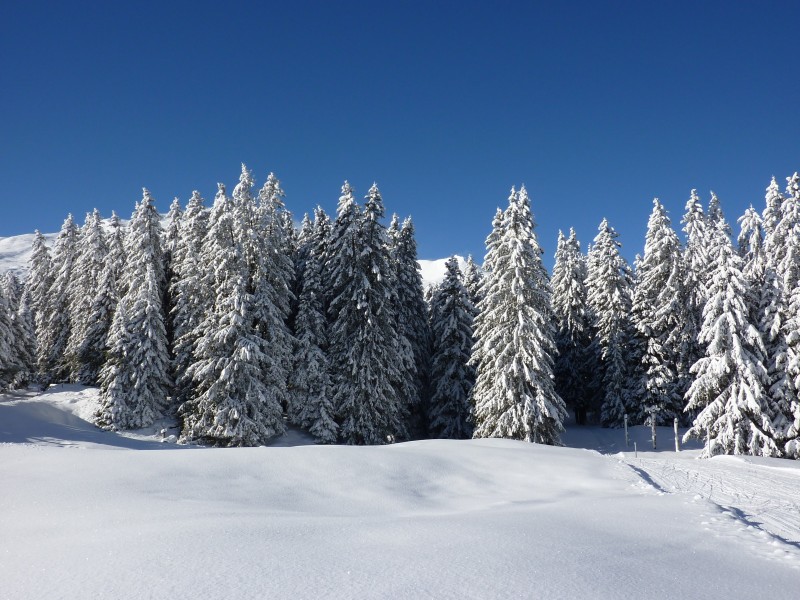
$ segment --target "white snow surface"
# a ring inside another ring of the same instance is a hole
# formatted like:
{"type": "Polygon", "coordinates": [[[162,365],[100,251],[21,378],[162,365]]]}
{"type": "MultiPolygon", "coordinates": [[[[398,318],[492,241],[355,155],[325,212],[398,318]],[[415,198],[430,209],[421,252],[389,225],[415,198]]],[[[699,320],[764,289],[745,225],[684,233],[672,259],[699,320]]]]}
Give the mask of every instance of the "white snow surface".
{"type": "MultiPolygon", "coordinates": [[[[7,237],[0,237],[0,275],[10,270],[22,279],[27,275],[29,259],[31,255],[34,233],[7,237]]],[[[419,263],[424,286],[441,283],[445,274],[445,265],[447,258],[432,260],[420,259],[419,263]]],[[[44,234],[48,244],[51,248],[56,238],[58,233],[44,234]]],[[[464,257],[457,256],[462,273],[466,264],[464,257]]],[[[162,224],[166,226],[166,216],[162,214],[162,224]]],[[[106,225],[111,221],[107,219],[103,221],[106,225]]],[[[127,220],[121,220],[121,223],[126,224],[127,220]]]]}
{"type": "Polygon", "coordinates": [[[315,446],[295,430],[266,448],[208,449],[160,442],[156,429],[125,435],[99,431],[86,421],[98,403],[96,389],[59,385],[42,394],[27,392],[0,396],[0,598],[353,598],[619,598],[702,597],[729,598],[794,597],[800,577],[800,464],[784,460],[722,457],[699,461],[697,447],[675,454],[671,429],[659,429],[659,451],[644,451],[650,432],[641,426],[631,431],[639,453],[625,447],[622,431],[571,426],[563,437],[568,447],[551,447],[506,440],[424,441],[377,447],[315,446]]]}

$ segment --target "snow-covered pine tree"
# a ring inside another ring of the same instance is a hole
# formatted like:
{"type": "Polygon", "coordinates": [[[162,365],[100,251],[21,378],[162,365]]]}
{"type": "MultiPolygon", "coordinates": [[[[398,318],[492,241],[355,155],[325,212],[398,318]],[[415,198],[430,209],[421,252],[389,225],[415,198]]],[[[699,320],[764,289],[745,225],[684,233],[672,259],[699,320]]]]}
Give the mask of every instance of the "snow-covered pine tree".
{"type": "Polygon", "coordinates": [[[11,386],[20,368],[14,353],[16,342],[14,337],[13,320],[14,316],[5,287],[0,287],[0,390],[6,390],[11,386]]]}
{"type": "MultiPolygon", "coordinates": [[[[19,286],[21,292],[13,323],[15,344],[14,351],[21,369],[17,374],[13,385],[17,388],[24,388],[33,380],[36,370],[36,352],[34,323],[30,308],[30,296],[24,286],[19,286]]],[[[10,271],[7,276],[17,278],[10,271]]]]}
{"type": "Polygon", "coordinates": [[[26,291],[29,297],[29,304],[36,333],[43,328],[47,313],[46,308],[49,291],[53,278],[50,250],[47,246],[45,237],[36,229],[34,236],[31,257],[28,264],[28,274],[25,285],[26,291]]]}
{"type": "Polygon", "coordinates": [[[289,397],[287,384],[292,362],[294,340],[289,327],[295,298],[292,292],[295,278],[293,257],[295,252],[294,230],[291,213],[286,210],[283,200],[285,194],[276,175],[270,172],[258,195],[258,210],[252,214],[257,220],[254,228],[255,236],[251,236],[245,248],[250,267],[254,300],[254,317],[258,332],[266,344],[265,361],[262,366],[264,379],[269,392],[284,409],[288,408],[289,397]]]}
{"type": "Polygon", "coordinates": [[[101,215],[96,208],[91,214],[87,213],[77,247],[72,279],[69,284],[71,329],[66,349],[70,380],[86,385],[95,385],[97,373],[101,365],[97,361],[103,358],[102,349],[105,345],[105,339],[96,337],[94,341],[100,345],[94,350],[86,345],[87,332],[94,323],[93,305],[108,252],[101,215]],[[81,356],[81,348],[87,352],[87,356],[81,356]],[[91,359],[93,364],[89,365],[83,359],[91,359]]]}
{"type": "Polygon", "coordinates": [[[566,414],[565,404],[554,388],[553,361],[556,350],[554,339],[554,322],[549,281],[541,259],[542,252],[535,234],[535,225],[524,185],[518,193],[512,188],[508,207],[503,214],[501,225],[492,230],[502,232],[497,239],[489,236],[485,263],[491,267],[486,274],[483,289],[484,296],[479,305],[474,327],[475,342],[471,362],[476,368],[476,382],[470,393],[475,412],[474,437],[503,437],[548,444],[557,444],[566,414]]]}
{"type": "Polygon", "coordinates": [[[789,341],[792,325],[791,301],[792,291],[798,284],[798,263],[800,252],[797,248],[797,229],[800,224],[800,209],[791,189],[793,179],[788,177],[789,186],[785,197],[778,193],[774,178],[766,190],[766,208],[764,214],[764,225],[766,233],[764,244],[765,263],[764,277],[759,300],[759,329],[764,341],[768,374],[768,392],[776,412],[775,432],[785,432],[792,420],[791,407],[796,395],[793,383],[787,373],[790,350],[789,341]]]}
{"type": "Polygon", "coordinates": [[[662,204],[654,198],[652,212],[649,219],[645,241],[644,254],[638,264],[632,307],[634,323],[641,338],[646,344],[643,360],[644,369],[637,403],[638,411],[632,415],[634,424],[644,422],[650,412],[654,410],[658,424],[671,424],[675,417],[683,418],[684,398],[690,379],[688,359],[692,341],[691,316],[686,308],[687,300],[681,245],[662,204]]]}
{"type": "Polygon", "coordinates": [[[165,323],[167,335],[167,343],[171,353],[174,347],[175,336],[172,315],[175,302],[172,296],[172,291],[176,277],[175,256],[180,240],[181,222],[183,214],[178,196],[174,197],[167,214],[167,226],[162,238],[165,281],[166,282],[163,301],[165,313],[167,317],[165,323]]]}
{"type": "Polygon", "coordinates": [[[629,266],[619,252],[618,234],[609,224],[607,220],[603,218],[587,259],[587,300],[591,313],[599,351],[602,375],[601,392],[602,401],[600,418],[603,425],[609,427],[622,427],[625,413],[634,409],[630,395],[629,366],[627,359],[627,347],[633,335],[633,324],[631,320],[631,275],[629,266]]]}
{"type": "Polygon", "coordinates": [[[71,324],[70,295],[69,291],[76,257],[79,232],[72,215],[68,215],[56,240],[52,260],[52,268],[53,278],[45,305],[40,310],[43,316],[41,325],[37,331],[38,340],[37,359],[39,370],[45,381],[67,381],[69,374],[68,365],[65,356],[66,349],[70,334],[71,324]]]}
{"type": "Polygon", "coordinates": [[[738,220],[740,227],[740,233],[737,239],[739,248],[739,253],[743,260],[743,274],[748,284],[749,295],[746,300],[751,318],[751,322],[757,323],[760,300],[760,293],[763,287],[767,259],[764,250],[764,235],[761,216],[751,205],[738,220]]]}
{"type": "Polygon", "coordinates": [[[307,240],[309,251],[305,260],[296,321],[294,360],[294,368],[290,374],[289,385],[291,396],[289,415],[290,420],[311,432],[319,443],[336,443],[337,431],[327,355],[327,321],[324,309],[324,292],[321,278],[323,261],[326,253],[328,230],[327,216],[319,207],[315,213],[314,227],[307,240]]]}
{"type": "Polygon", "coordinates": [[[345,182],[339,202],[337,218],[334,224],[329,257],[329,271],[335,294],[328,309],[331,321],[329,358],[334,388],[334,403],[340,428],[340,439],[349,444],[381,444],[406,437],[404,407],[398,393],[403,383],[402,364],[413,359],[409,353],[403,357],[397,323],[397,313],[391,301],[396,285],[396,273],[390,257],[386,229],[379,220],[384,216],[383,202],[377,187],[373,185],[368,194],[363,213],[360,217],[349,184],[345,182]]]}
{"type": "Polygon", "coordinates": [[[117,270],[113,261],[108,259],[112,256],[107,254],[107,259],[103,268],[95,290],[92,295],[92,302],[88,309],[88,326],[84,334],[83,339],[76,352],[77,363],[81,366],[74,377],[77,381],[90,385],[95,385],[99,382],[100,372],[105,363],[108,349],[108,334],[112,323],[119,299],[117,293],[117,270]]]}
{"type": "Polygon", "coordinates": [[[472,437],[473,427],[472,409],[469,396],[475,381],[475,370],[469,363],[473,342],[473,321],[476,310],[463,283],[457,258],[453,256],[445,262],[446,273],[436,298],[435,320],[431,323],[433,346],[431,360],[430,383],[431,395],[429,409],[429,432],[432,437],[450,439],[467,439],[472,437]]]}
{"type": "Polygon", "coordinates": [[[143,196],[131,218],[125,242],[125,294],[119,300],[117,311],[121,316],[115,315],[109,334],[109,350],[108,359],[101,372],[101,405],[95,416],[95,422],[103,428],[116,430],[141,428],[151,425],[167,407],[169,386],[169,356],[166,339],[165,318],[163,307],[164,278],[160,218],[148,189],[143,189],[143,196]]]}
{"type": "Polygon", "coordinates": [[[775,372],[780,376],[771,381],[770,395],[775,405],[779,421],[775,423],[775,429],[781,451],[787,451],[793,455],[791,440],[797,437],[797,432],[792,430],[798,413],[797,407],[800,402],[800,382],[797,357],[800,352],[800,324],[798,294],[797,290],[800,286],[800,174],[794,173],[792,177],[788,177],[785,199],[781,207],[781,219],[774,231],[774,235],[783,241],[776,270],[780,291],[778,314],[780,322],[779,345],[773,359],[775,372]]]}
{"type": "Polygon", "coordinates": [[[715,267],[711,275],[707,301],[703,311],[703,325],[700,331],[700,342],[705,345],[705,356],[691,367],[695,378],[686,395],[688,403],[686,409],[700,411],[684,438],[703,438],[710,434],[703,456],[718,454],[757,454],[772,455],[778,452],[773,440],[772,417],[766,392],[767,372],[763,363],[764,349],[760,335],[750,321],[745,301],[747,284],[741,270],[742,260],[734,250],[723,221],[717,221],[709,251],[715,267]]]}
{"type": "Polygon", "coordinates": [[[554,368],[556,389],[567,405],[574,410],[577,424],[586,424],[588,412],[594,412],[598,407],[598,390],[599,382],[596,376],[599,360],[593,339],[586,287],[587,267],[574,229],[570,229],[569,239],[559,232],[551,285],[553,310],[556,322],[556,346],[558,350],[554,368]]]}
{"type": "Polygon", "coordinates": [[[248,256],[253,250],[249,246],[252,239],[259,235],[254,229],[256,208],[250,195],[252,176],[243,164],[240,181],[231,200],[220,183],[211,213],[208,231],[203,244],[201,262],[208,267],[206,282],[214,292],[213,304],[198,328],[199,333],[194,352],[195,362],[187,369],[197,385],[194,396],[182,404],[179,412],[183,421],[181,440],[185,442],[198,442],[218,446],[255,446],[284,431],[280,407],[275,394],[265,382],[266,343],[256,328],[256,301],[248,256]]]}
{"type": "Polygon", "coordinates": [[[256,446],[284,432],[277,386],[269,378],[266,340],[259,330],[258,284],[256,279],[259,269],[257,240],[264,239],[258,227],[258,212],[251,195],[254,179],[244,165],[232,199],[226,195],[224,186],[220,185],[211,213],[208,230],[201,252],[201,263],[208,266],[204,283],[214,294],[213,302],[197,329],[197,340],[194,351],[195,362],[187,369],[197,387],[192,397],[182,404],[179,412],[183,420],[181,439],[186,442],[198,442],[219,446],[256,446]]]}
{"type": "Polygon", "coordinates": [[[480,268],[474,260],[472,255],[468,255],[466,260],[464,272],[463,276],[464,280],[464,285],[468,293],[473,306],[477,307],[481,297],[482,273],[480,268]]]}
{"type": "Polygon", "coordinates": [[[427,423],[424,393],[427,383],[430,355],[430,335],[421,274],[417,253],[413,222],[410,217],[404,220],[391,244],[391,256],[396,269],[396,298],[392,301],[396,305],[398,330],[409,346],[400,352],[404,357],[410,349],[413,359],[406,367],[404,388],[407,395],[401,399],[410,415],[408,429],[412,437],[424,437],[427,432],[427,423]]]}
{"type": "Polygon", "coordinates": [[[209,212],[204,209],[204,201],[199,192],[194,190],[180,222],[178,242],[174,250],[172,263],[174,276],[171,282],[170,293],[173,303],[171,315],[174,339],[172,353],[173,357],[171,371],[175,386],[174,393],[175,403],[179,406],[191,398],[194,385],[192,378],[186,371],[193,362],[193,350],[199,334],[199,327],[210,306],[212,289],[208,285],[204,285],[204,273],[206,269],[202,262],[201,253],[204,239],[207,233],[209,212]]]}

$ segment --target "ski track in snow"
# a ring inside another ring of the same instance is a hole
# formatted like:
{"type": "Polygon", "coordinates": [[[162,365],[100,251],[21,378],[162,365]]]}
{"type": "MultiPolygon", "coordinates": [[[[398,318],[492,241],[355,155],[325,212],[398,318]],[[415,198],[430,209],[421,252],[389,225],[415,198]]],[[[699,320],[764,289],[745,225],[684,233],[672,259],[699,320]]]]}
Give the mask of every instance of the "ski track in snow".
{"type": "Polygon", "coordinates": [[[786,466],[775,466],[775,459],[768,459],[762,463],[751,457],[718,456],[710,460],[672,457],[662,453],[656,458],[633,458],[623,455],[619,462],[626,465],[649,487],[658,494],[683,494],[691,503],[704,503],[708,506],[700,525],[708,532],[720,538],[746,539],[751,550],[765,558],[792,562],[794,568],[800,569],[800,468],[792,462],[786,460],[786,466]]]}

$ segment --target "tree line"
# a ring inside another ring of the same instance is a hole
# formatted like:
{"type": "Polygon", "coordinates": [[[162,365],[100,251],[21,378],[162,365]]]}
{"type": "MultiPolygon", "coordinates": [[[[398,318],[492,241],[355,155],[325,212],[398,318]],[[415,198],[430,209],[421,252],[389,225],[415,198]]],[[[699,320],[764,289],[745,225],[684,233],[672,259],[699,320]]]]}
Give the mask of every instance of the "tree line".
{"type": "Polygon", "coordinates": [[[375,184],[360,204],[346,181],[333,220],[319,207],[296,227],[278,180],[272,173],[259,190],[245,165],[230,196],[221,183],[210,209],[196,191],[184,208],[174,200],[163,228],[151,194],[146,189],[126,226],[114,215],[106,226],[96,210],[80,229],[69,215],[51,250],[37,231],[25,285],[7,273],[0,298],[0,383],[6,386],[70,381],[101,387],[97,426],[115,430],[144,428],[164,416],[178,416],[181,442],[223,446],[258,445],[283,432],[287,421],[310,432],[321,443],[376,444],[426,437],[504,437],[557,445],[569,408],[579,424],[594,421],[618,428],[627,414],[633,423],[683,421],[690,436],[709,439],[705,452],[798,457],[800,420],[800,176],[790,177],[784,195],[773,177],[762,213],[751,207],[742,217],[736,245],[715,194],[705,211],[694,190],[685,208],[682,242],[659,200],[654,200],[643,252],[630,267],[621,255],[617,232],[604,220],[585,255],[574,231],[559,236],[552,276],[546,271],[526,188],[512,189],[506,209],[496,211],[481,267],[469,258],[463,273],[455,256],[447,261],[444,281],[423,290],[411,218],[384,225],[384,203],[375,184]]]}

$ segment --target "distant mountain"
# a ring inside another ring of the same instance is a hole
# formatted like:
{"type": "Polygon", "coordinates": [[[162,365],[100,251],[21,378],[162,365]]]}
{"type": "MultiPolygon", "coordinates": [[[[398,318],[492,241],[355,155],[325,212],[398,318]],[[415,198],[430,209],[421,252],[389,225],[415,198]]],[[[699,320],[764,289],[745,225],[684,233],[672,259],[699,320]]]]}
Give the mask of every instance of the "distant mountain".
{"type": "MultiPolygon", "coordinates": [[[[0,274],[12,270],[22,279],[26,274],[31,253],[34,233],[7,237],[0,237],[0,274]]],[[[446,258],[433,260],[419,260],[423,281],[425,286],[441,282],[444,277],[446,258]]],[[[51,247],[58,234],[53,232],[44,235],[51,247]]],[[[463,270],[465,263],[464,257],[458,257],[460,266],[463,270]]]]}

